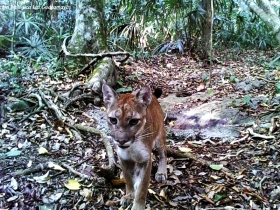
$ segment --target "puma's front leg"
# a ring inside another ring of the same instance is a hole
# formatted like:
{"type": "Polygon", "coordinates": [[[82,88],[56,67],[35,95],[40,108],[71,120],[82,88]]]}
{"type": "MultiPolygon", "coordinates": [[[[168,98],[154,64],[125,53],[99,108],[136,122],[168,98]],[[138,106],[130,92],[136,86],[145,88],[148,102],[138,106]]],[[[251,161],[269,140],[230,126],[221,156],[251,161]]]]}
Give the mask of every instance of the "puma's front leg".
{"type": "Polygon", "coordinates": [[[121,204],[125,209],[134,199],[134,194],[133,177],[135,167],[135,163],[131,161],[125,161],[120,159],[120,164],[123,172],[124,180],[125,178],[126,188],[126,195],[124,195],[121,199],[121,204]]]}
{"type": "Polygon", "coordinates": [[[159,160],[157,174],[156,172],[155,178],[157,182],[165,182],[167,179],[167,170],[166,166],[167,164],[166,155],[166,151],[165,140],[166,142],[165,131],[162,136],[159,136],[159,140],[158,138],[155,145],[156,149],[156,150],[159,156],[159,160]]]}
{"type": "Polygon", "coordinates": [[[145,209],[146,201],[147,194],[150,181],[150,179],[152,164],[151,158],[147,161],[149,162],[139,164],[138,162],[136,165],[134,177],[134,186],[135,194],[132,210],[143,210],[145,209]]]}

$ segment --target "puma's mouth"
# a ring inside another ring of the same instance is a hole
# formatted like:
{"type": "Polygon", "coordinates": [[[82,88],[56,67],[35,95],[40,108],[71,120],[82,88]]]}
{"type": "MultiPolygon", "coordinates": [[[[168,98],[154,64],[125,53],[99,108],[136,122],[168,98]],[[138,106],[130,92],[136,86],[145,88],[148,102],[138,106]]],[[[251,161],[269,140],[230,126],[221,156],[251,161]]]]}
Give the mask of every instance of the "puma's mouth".
{"type": "Polygon", "coordinates": [[[125,149],[131,146],[119,145],[117,146],[123,149],[125,149]]]}

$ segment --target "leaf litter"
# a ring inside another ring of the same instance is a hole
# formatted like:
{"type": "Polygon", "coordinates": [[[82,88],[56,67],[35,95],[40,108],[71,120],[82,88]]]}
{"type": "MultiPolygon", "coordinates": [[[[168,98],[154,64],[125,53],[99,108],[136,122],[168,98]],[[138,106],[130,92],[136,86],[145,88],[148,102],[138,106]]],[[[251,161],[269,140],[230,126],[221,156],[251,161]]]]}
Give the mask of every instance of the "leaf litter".
{"type": "MultiPolygon", "coordinates": [[[[218,100],[228,96],[236,99],[232,106],[236,107],[245,114],[254,117],[254,123],[242,127],[239,139],[229,142],[218,139],[187,139],[180,140],[168,135],[168,145],[185,154],[191,154],[204,161],[212,161],[209,166],[185,157],[168,157],[168,181],[164,184],[160,184],[151,179],[147,201],[147,208],[155,209],[280,209],[279,116],[279,102],[271,103],[261,100],[254,102],[254,97],[261,96],[272,98],[276,96],[276,86],[280,76],[277,67],[270,69],[262,61],[270,61],[275,52],[263,52],[247,51],[234,60],[231,52],[217,53],[216,58],[222,62],[214,63],[210,88],[208,75],[209,63],[201,61],[187,55],[157,56],[147,60],[130,61],[126,65],[120,66],[119,76],[123,84],[121,91],[130,90],[148,84],[154,88],[159,87],[163,89],[164,97],[173,93],[180,97],[185,97],[188,102],[188,106],[177,104],[177,110],[186,109],[197,106],[211,100],[218,100]],[[206,92],[209,97],[199,100],[188,99],[189,96],[198,92],[206,92]],[[247,78],[251,81],[264,81],[266,85],[252,84],[246,80],[241,88],[236,85],[247,78]],[[261,115],[269,115],[267,122],[262,122],[261,115]],[[231,171],[224,170],[225,167],[231,171]],[[260,88],[251,88],[256,86],[260,88]]],[[[81,138],[69,131],[69,126],[62,121],[55,118],[48,110],[43,108],[23,122],[19,122],[29,113],[21,110],[7,112],[6,120],[0,127],[0,208],[15,209],[118,209],[119,201],[125,190],[119,167],[113,179],[108,180],[95,172],[108,165],[106,151],[99,135],[94,135],[84,132],[81,138]]],[[[40,72],[35,72],[29,81],[23,81],[30,91],[44,85],[45,89],[56,86],[59,91],[64,92],[69,91],[76,81],[66,75],[60,81],[54,80],[47,75],[40,72]]],[[[74,105],[66,113],[76,122],[83,123],[91,127],[98,127],[98,120],[94,120],[86,114],[91,109],[99,109],[90,104],[81,102],[74,105]]],[[[5,104],[24,95],[10,95],[6,92],[1,92],[5,104]]],[[[55,100],[54,96],[46,95],[49,100],[55,100]]],[[[152,178],[157,168],[153,167],[152,178]]],[[[165,126],[173,126],[171,122],[165,126]]]]}

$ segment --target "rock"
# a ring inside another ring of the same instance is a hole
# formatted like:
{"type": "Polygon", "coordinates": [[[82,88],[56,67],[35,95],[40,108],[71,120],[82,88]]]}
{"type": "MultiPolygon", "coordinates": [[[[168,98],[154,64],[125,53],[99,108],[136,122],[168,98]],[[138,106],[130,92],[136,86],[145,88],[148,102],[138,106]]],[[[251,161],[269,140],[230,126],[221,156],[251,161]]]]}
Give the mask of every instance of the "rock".
{"type": "Polygon", "coordinates": [[[246,79],[240,82],[235,85],[235,88],[241,90],[239,89],[246,91],[246,92],[251,90],[254,89],[259,89],[263,87],[263,86],[267,83],[261,80],[254,80],[250,79],[246,79]]]}
{"type": "Polygon", "coordinates": [[[168,133],[175,135],[179,139],[197,139],[199,135],[199,139],[208,139],[219,138],[223,140],[223,141],[232,140],[239,136],[239,130],[235,127],[240,124],[245,123],[252,122],[253,118],[249,117],[247,113],[243,113],[238,110],[238,108],[232,108],[232,104],[234,103],[234,99],[226,98],[221,101],[213,101],[207,102],[212,95],[206,92],[204,93],[196,93],[189,97],[176,97],[175,94],[171,94],[165,98],[159,100],[161,105],[163,109],[167,114],[167,119],[174,122],[172,127],[167,127],[168,133]],[[196,107],[188,109],[184,108],[189,106],[188,98],[191,98],[193,100],[198,100],[206,102],[196,107]],[[179,103],[183,109],[177,109],[179,103]]]}

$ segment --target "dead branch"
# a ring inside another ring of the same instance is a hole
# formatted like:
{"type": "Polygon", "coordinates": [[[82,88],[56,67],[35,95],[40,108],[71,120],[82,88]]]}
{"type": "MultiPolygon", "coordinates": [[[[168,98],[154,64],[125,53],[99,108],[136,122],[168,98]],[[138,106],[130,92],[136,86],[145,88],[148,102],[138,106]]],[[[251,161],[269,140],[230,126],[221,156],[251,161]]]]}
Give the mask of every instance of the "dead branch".
{"type": "Polygon", "coordinates": [[[39,89],[39,94],[41,97],[43,101],[47,106],[49,109],[53,110],[58,120],[65,121],[66,117],[62,115],[62,114],[59,109],[57,105],[53,103],[49,98],[47,101],[45,94],[40,90],[39,89]]]}
{"type": "Polygon", "coordinates": [[[66,42],[69,37],[66,37],[63,42],[62,47],[63,52],[66,56],[73,57],[90,57],[97,58],[101,59],[105,57],[120,56],[124,56],[129,57],[130,55],[130,53],[126,52],[110,52],[106,53],[92,54],[73,54],[69,52],[68,51],[66,47],[66,42]]]}
{"type": "Polygon", "coordinates": [[[241,142],[245,140],[249,137],[249,136],[248,132],[245,136],[240,139],[234,140],[229,143],[232,144],[233,144],[241,142]]]}
{"type": "Polygon", "coordinates": [[[247,131],[251,134],[253,138],[257,138],[270,139],[275,139],[275,136],[270,136],[259,134],[254,132],[252,128],[247,128],[247,131]]]}
{"type": "Polygon", "coordinates": [[[63,107],[65,109],[67,109],[69,105],[70,105],[76,101],[82,100],[85,99],[92,99],[93,101],[93,95],[90,93],[86,93],[75,97],[71,99],[68,99],[68,100],[63,107]]]}
{"type": "Polygon", "coordinates": [[[71,97],[71,95],[75,89],[76,90],[78,87],[83,86],[84,86],[83,82],[76,82],[71,89],[71,90],[63,94],[62,95],[62,96],[67,98],[71,97]]]}
{"type": "Polygon", "coordinates": [[[76,175],[82,178],[83,179],[89,179],[92,177],[87,176],[89,175],[83,174],[77,171],[70,166],[64,163],[61,163],[62,166],[66,168],[71,172],[76,175]]]}
{"type": "Polygon", "coordinates": [[[102,132],[100,130],[90,127],[80,124],[75,124],[74,127],[82,131],[88,132],[94,134],[98,135],[102,135],[102,132]]]}
{"type": "Polygon", "coordinates": [[[279,123],[278,125],[280,117],[278,116],[271,118],[271,125],[269,129],[269,134],[271,134],[275,131],[278,126],[279,128],[279,123]]]}
{"type": "Polygon", "coordinates": [[[38,103],[39,105],[37,109],[30,113],[25,117],[21,120],[20,119],[20,123],[24,122],[26,120],[31,116],[35,114],[40,113],[43,108],[44,108],[44,104],[42,103],[42,99],[38,94],[32,93],[28,96],[31,97],[33,97],[37,99],[38,101],[38,103]]]}
{"type": "Polygon", "coordinates": [[[49,163],[44,163],[46,164],[39,164],[35,167],[34,168],[30,168],[22,170],[19,170],[11,173],[12,176],[20,176],[36,173],[44,170],[49,167],[48,166],[49,163]]]}
{"type": "Polygon", "coordinates": [[[115,159],[113,149],[108,136],[104,133],[97,129],[79,124],[76,124],[75,127],[80,130],[94,134],[101,135],[103,143],[105,147],[107,154],[109,163],[107,167],[94,167],[94,172],[98,174],[100,176],[104,177],[108,179],[112,179],[114,177],[115,165],[115,159]]]}

